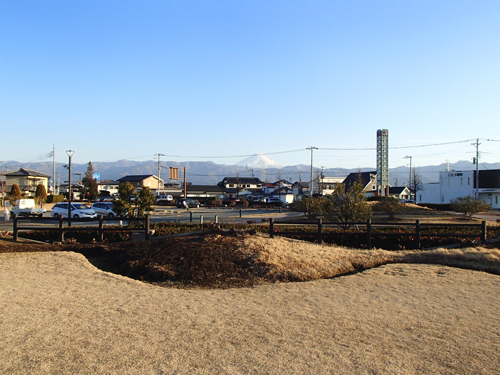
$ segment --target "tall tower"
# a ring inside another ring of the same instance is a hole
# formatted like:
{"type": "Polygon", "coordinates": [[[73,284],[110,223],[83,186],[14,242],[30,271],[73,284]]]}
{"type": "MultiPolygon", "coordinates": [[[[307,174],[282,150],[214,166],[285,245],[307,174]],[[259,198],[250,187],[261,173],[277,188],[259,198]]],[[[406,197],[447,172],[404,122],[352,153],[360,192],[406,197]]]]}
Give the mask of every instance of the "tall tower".
{"type": "Polygon", "coordinates": [[[378,129],[377,132],[377,188],[380,195],[388,195],[389,179],[388,152],[388,129],[378,129]]]}

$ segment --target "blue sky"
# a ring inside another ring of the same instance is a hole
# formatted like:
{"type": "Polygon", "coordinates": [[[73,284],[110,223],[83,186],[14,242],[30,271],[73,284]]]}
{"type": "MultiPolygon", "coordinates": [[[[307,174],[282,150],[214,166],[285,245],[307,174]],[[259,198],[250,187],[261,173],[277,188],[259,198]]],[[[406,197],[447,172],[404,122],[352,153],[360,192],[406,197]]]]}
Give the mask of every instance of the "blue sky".
{"type": "Polygon", "coordinates": [[[500,162],[500,1],[487,1],[153,1],[17,1],[0,3],[0,123],[4,137],[0,151],[0,160],[39,161],[55,146],[57,162],[67,162],[65,150],[74,149],[73,162],[80,163],[121,160],[151,160],[160,152],[163,160],[204,161],[233,164],[254,153],[266,153],[282,165],[310,164],[310,153],[305,147],[315,146],[314,165],[330,168],[375,167],[376,129],[389,129],[390,168],[409,164],[404,155],[412,155],[414,167],[471,159],[476,151],[470,140],[480,138],[483,162],[500,162]],[[464,142],[429,147],[399,148],[460,141],[464,142]]]}

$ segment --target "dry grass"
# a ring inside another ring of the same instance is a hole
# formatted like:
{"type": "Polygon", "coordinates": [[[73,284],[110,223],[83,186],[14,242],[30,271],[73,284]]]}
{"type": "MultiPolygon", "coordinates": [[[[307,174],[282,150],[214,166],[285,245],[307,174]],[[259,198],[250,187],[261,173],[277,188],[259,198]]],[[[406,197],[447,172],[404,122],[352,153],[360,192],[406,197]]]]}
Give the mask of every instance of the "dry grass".
{"type": "Polygon", "coordinates": [[[438,264],[455,267],[484,271],[500,275],[500,250],[483,247],[458,249],[440,249],[429,251],[415,251],[393,252],[379,249],[367,250],[361,250],[328,245],[319,245],[281,237],[276,237],[272,239],[262,235],[248,236],[240,244],[238,251],[244,255],[254,263],[254,272],[256,276],[272,281],[307,281],[330,278],[391,263],[417,263],[438,264]]]}

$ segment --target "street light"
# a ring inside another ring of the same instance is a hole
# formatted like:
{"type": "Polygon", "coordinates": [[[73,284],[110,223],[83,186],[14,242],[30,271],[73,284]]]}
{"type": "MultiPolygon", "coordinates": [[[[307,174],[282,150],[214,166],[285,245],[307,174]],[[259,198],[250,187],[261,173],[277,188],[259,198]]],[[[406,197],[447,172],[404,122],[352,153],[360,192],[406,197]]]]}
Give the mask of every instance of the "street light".
{"type": "Polygon", "coordinates": [[[68,208],[68,226],[71,227],[71,211],[72,195],[71,176],[71,160],[72,156],[74,153],[75,152],[71,150],[67,150],[66,152],[69,158],[69,169],[68,167],[69,175],[69,182],[68,180],[69,185],[69,189],[68,208]]]}

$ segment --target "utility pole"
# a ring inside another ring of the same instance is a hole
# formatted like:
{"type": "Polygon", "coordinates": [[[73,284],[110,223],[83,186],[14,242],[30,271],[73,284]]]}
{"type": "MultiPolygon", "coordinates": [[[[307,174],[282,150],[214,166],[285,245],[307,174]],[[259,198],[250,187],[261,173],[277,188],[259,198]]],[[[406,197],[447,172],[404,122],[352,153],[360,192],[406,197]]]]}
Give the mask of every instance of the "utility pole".
{"type": "Polygon", "coordinates": [[[157,192],[157,196],[161,195],[160,194],[160,180],[161,168],[160,157],[166,155],[159,153],[154,155],[158,157],[158,177],[157,192]]]}
{"type": "Polygon", "coordinates": [[[310,195],[312,198],[313,194],[313,188],[314,184],[313,179],[313,150],[316,149],[316,150],[319,148],[311,146],[305,149],[311,150],[311,166],[310,175],[311,181],[310,190],[311,188],[310,195]]]}
{"type": "Polygon", "coordinates": [[[479,137],[474,144],[473,142],[472,145],[475,146],[476,146],[476,156],[474,159],[474,163],[476,166],[476,175],[475,182],[476,186],[475,193],[475,199],[478,200],[479,200],[479,153],[479,147],[480,143],[479,142],[479,137]]]}
{"type": "Polygon", "coordinates": [[[52,185],[52,189],[53,187],[52,194],[55,195],[56,195],[56,176],[55,178],[56,173],[55,156],[55,144],[53,144],[53,150],[52,154],[53,158],[53,168],[52,185]]]}
{"type": "Polygon", "coordinates": [[[412,185],[412,156],[408,156],[408,155],[403,158],[405,159],[410,159],[409,170],[409,187],[411,193],[412,185]]]}

